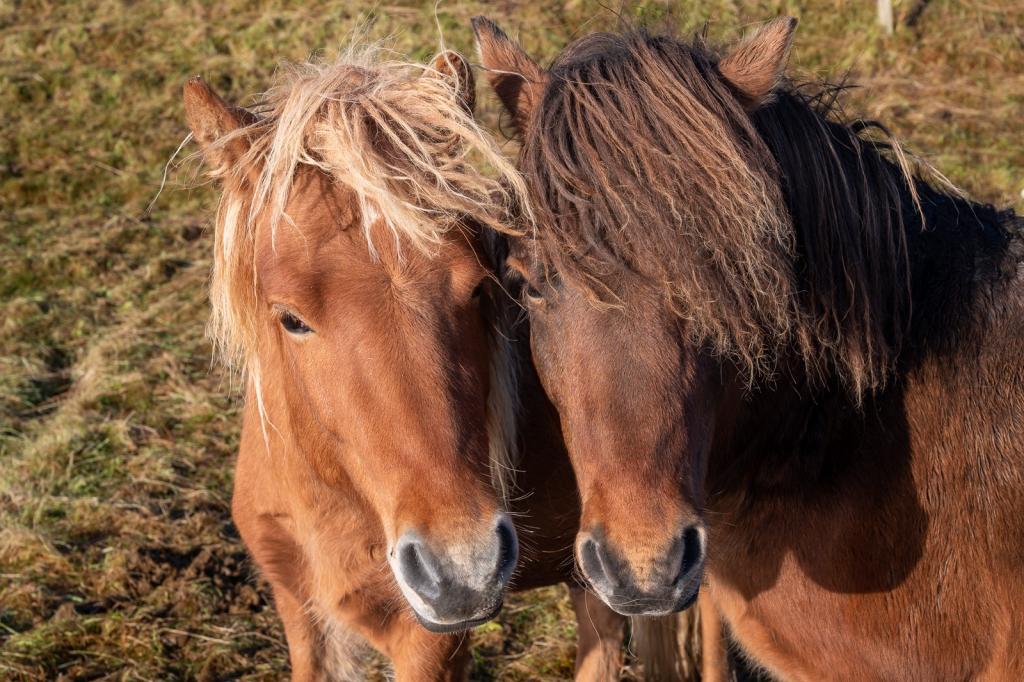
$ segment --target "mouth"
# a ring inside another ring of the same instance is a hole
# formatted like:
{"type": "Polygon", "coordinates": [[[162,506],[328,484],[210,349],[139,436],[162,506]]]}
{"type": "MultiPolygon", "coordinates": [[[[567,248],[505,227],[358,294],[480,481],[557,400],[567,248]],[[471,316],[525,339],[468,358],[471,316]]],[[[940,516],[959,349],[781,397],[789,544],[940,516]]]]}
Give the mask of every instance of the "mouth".
{"type": "Polygon", "coordinates": [[[645,596],[616,594],[606,595],[597,590],[597,595],[619,614],[627,616],[661,616],[683,611],[693,606],[699,595],[701,582],[697,580],[687,585],[682,591],[658,596],[645,596]]]}
{"type": "Polygon", "coordinates": [[[440,623],[429,620],[420,615],[414,608],[413,611],[418,621],[425,629],[436,634],[450,634],[464,631],[483,624],[492,620],[496,617],[503,607],[503,600],[499,600],[493,608],[482,617],[461,621],[456,621],[448,623],[440,623]]]}
{"type": "Polygon", "coordinates": [[[683,597],[673,610],[675,612],[679,612],[690,608],[696,601],[699,595],[699,588],[690,594],[683,597]]]}

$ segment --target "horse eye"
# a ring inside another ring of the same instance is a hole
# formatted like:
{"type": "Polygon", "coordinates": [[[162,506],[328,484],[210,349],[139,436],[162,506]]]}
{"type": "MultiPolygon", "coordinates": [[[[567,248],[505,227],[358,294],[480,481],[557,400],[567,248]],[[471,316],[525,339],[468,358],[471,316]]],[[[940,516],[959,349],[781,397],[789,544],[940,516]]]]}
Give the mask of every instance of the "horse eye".
{"type": "Polygon", "coordinates": [[[480,282],[474,289],[472,293],[472,297],[474,300],[479,299],[483,291],[483,282],[480,282]]]}
{"type": "Polygon", "coordinates": [[[523,289],[525,297],[528,303],[537,304],[543,302],[543,297],[540,291],[534,286],[527,281],[523,289]]]}
{"type": "Polygon", "coordinates": [[[310,334],[313,330],[309,326],[296,316],[286,312],[281,314],[280,321],[284,329],[291,334],[300,335],[310,334]]]}

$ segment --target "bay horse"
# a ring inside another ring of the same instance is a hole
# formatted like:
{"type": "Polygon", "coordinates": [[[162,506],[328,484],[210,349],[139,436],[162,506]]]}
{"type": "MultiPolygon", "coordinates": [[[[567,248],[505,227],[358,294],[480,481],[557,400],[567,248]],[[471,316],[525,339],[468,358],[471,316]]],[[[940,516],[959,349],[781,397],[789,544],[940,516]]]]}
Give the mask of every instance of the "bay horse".
{"type": "Polygon", "coordinates": [[[1024,508],[1024,302],[1021,288],[1024,222],[1011,212],[967,200],[872,122],[843,120],[834,87],[798,86],[783,75],[796,21],[781,17],[726,50],[638,30],[582,37],[543,69],[493,23],[479,17],[473,21],[482,64],[523,141],[519,160],[537,212],[537,230],[515,240],[509,262],[526,283],[534,362],[560,417],[584,506],[575,556],[596,593],[619,613],[663,614],[688,607],[702,586],[747,657],[783,680],[1024,679],[1024,508]]]}
{"type": "Polygon", "coordinates": [[[287,636],[293,680],[360,679],[366,644],[391,658],[398,680],[447,680],[465,677],[470,659],[465,629],[496,616],[505,589],[569,583],[579,618],[578,678],[619,679],[624,619],[578,587],[571,573],[571,549],[579,514],[575,485],[554,412],[532,371],[527,342],[516,346],[505,332],[513,305],[491,274],[487,236],[509,231],[512,201],[522,203],[523,187],[512,165],[473,120],[473,78],[466,62],[454,52],[443,52],[429,67],[381,60],[371,50],[350,50],[336,63],[294,65],[253,112],[229,105],[198,77],[185,84],[184,101],[189,126],[222,190],[215,226],[211,334],[227,363],[244,371],[246,401],[233,495],[233,519],[254,560],[269,582],[287,636]],[[518,569],[518,537],[510,516],[529,524],[518,569]],[[476,170],[485,164],[496,171],[493,178],[476,170]]]}

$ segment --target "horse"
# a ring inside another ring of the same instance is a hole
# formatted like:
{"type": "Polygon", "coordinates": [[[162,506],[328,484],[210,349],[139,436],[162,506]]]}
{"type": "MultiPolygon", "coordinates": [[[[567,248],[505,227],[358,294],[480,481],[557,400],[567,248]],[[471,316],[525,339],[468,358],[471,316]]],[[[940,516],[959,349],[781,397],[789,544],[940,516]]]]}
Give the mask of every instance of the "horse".
{"type": "Polygon", "coordinates": [[[187,122],[222,193],[215,222],[210,333],[224,361],[245,376],[244,412],[231,515],[251,556],[269,583],[287,638],[293,680],[358,679],[370,648],[390,657],[398,680],[462,680],[470,663],[467,629],[497,615],[504,590],[568,583],[579,619],[577,665],[578,679],[619,679],[625,619],[582,590],[571,571],[571,549],[579,514],[574,479],[554,412],[532,371],[527,343],[516,346],[506,324],[522,311],[499,287],[488,264],[491,236],[510,230],[513,201],[522,204],[522,181],[473,118],[474,84],[469,66],[459,54],[445,51],[428,66],[383,60],[371,49],[351,49],[336,62],[292,65],[253,111],[229,105],[198,77],[184,85],[187,122]],[[526,524],[521,563],[513,514],[526,524]],[[476,169],[485,165],[496,171],[491,178],[476,169]]]}
{"type": "Polygon", "coordinates": [[[784,75],[796,21],[780,17],[727,48],[636,29],[581,37],[543,69],[487,18],[473,20],[481,64],[522,142],[518,165],[529,185],[537,220],[535,230],[513,240],[509,264],[524,281],[534,362],[559,415],[584,505],[574,553],[595,592],[619,613],[667,614],[708,598],[747,657],[779,680],[1020,679],[1024,676],[1024,561],[1024,302],[1021,289],[1024,222],[1011,211],[971,201],[902,147],[879,123],[844,118],[837,100],[842,88],[795,83],[784,75]]]}

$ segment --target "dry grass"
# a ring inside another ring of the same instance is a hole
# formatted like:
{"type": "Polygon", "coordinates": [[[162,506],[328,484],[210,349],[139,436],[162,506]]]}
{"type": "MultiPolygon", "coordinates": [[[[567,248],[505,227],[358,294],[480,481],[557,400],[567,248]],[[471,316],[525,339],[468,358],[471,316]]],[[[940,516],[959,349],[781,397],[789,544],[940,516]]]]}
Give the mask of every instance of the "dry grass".
{"type": "MultiPolygon", "coordinates": [[[[210,362],[211,350],[204,336],[212,190],[196,186],[194,169],[177,169],[149,216],[144,211],[159,186],[164,163],[185,134],[179,90],[186,77],[200,72],[229,97],[241,100],[265,87],[279,58],[298,59],[342,43],[366,9],[372,37],[392,35],[395,48],[423,59],[438,47],[433,4],[305,3],[225,1],[221,3],[89,0],[78,3],[0,0],[0,217],[0,630],[0,679],[277,679],[287,663],[280,629],[263,587],[256,581],[228,516],[232,458],[239,432],[236,387],[210,362]]],[[[810,74],[840,76],[847,68],[865,88],[853,93],[850,108],[879,118],[975,197],[1024,209],[1024,146],[1020,141],[1024,86],[1024,7],[1014,0],[929,1],[915,25],[886,38],[874,27],[873,3],[836,0],[711,1],[637,4],[628,15],[691,28],[712,17],[711,34],[721,36],[783,10],[801,17],[794,63],[810,74]]],[[[476,679],[564,679],[572,671],[571,610],[561,589],[513,597],[500,620],[476,631],[476,679]]],[[[443,5],[437,17],[450,46],[470,50],[469,17],[483,11],[521,34],[529,50],[548,58],[576,33],[614,25],[614,15],[591,0],[545,4],[506,1],[443,5]]],[[[490,124],[498,121],[493,100],[486,99],[483,112],[490,124]]],[[[906,1],[896,7],[904,16],[916,2],[906,1]]]]}

